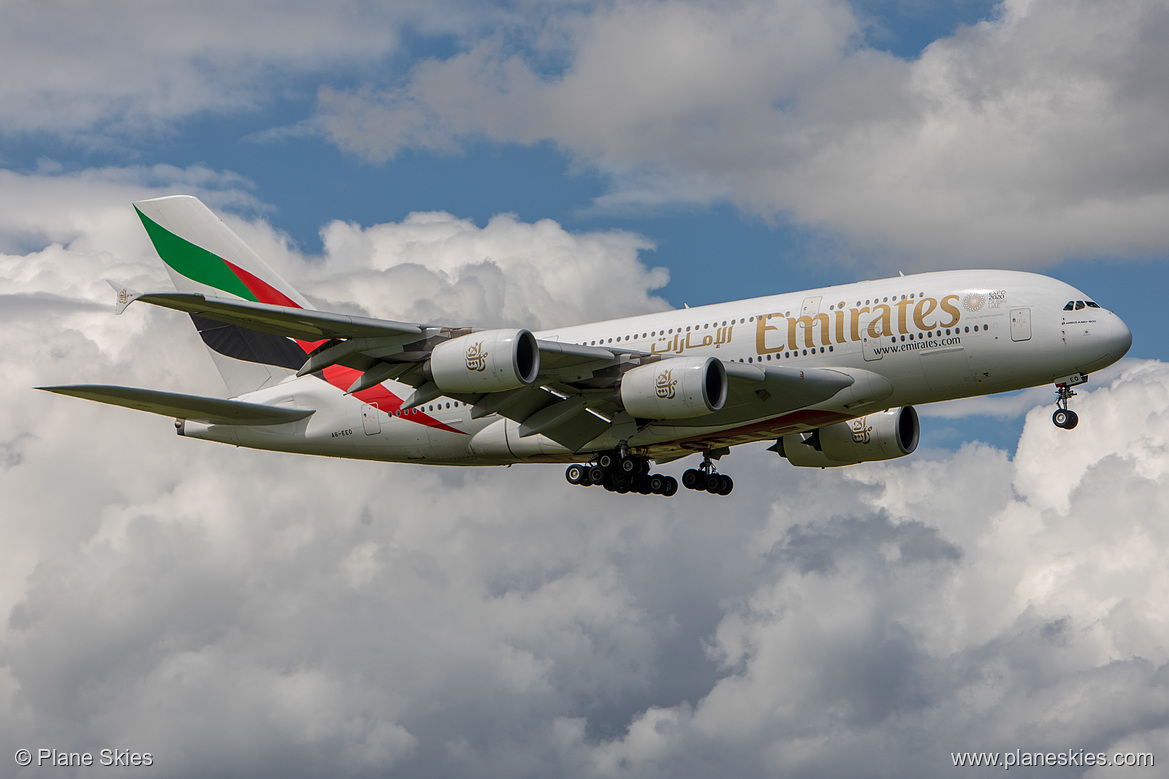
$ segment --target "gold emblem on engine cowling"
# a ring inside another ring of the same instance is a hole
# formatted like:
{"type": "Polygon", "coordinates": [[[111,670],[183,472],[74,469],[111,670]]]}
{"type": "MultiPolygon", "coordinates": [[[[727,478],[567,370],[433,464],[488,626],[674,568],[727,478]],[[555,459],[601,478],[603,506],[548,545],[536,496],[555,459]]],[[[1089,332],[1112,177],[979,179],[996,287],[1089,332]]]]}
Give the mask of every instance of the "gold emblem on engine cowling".
{"type": "Polygon", "coordinates": [[[672,380],[672,369],[668,369],[660,372],[656,375],[656,393],[659,398],[666,399],[673,399],[675,396],[675,391],[677,380],[672,380]]]}
{"type": "Polygon", "coordinates": [[[466,366],[468,370],[479,372],[485,371],[486,367],[486,360],[488,353],[484,348],[482,340],[469,345],[466,351],[466,366]]]}
{"type": "Polygon", "coordinates": [[[866,444],[870,443],[870,437],[873,427],[866,425],[866,418],[849,421],[850,428],[852,432],[854,443],[862,444],[866,444]]]}

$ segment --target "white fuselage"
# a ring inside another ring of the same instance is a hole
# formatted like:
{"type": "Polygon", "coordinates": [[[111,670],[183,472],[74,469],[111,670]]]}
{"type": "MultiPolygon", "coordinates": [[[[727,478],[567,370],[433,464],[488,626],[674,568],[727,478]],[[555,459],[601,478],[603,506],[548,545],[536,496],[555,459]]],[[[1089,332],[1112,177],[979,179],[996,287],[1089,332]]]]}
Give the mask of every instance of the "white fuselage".
{"type": "MultiPolygon", "coordinates": [[[[927,273],[823,288],[555,329],[536,333],[540,339],[604,347],[610,350],[677,356],[715,356],[724,362],[763,367],[832,368],[851,374],[857,383],[827,401],[792,412],[745,419],[716,414],[635,427],[617,425],[576,454],[541,435],[519,437],[517,423],[492,415],[472,420],[471,406],[442,397],[411,411],[389,411],[346,395],[313,376],[292,379],[241,398],[253,402],[315,409],[316,413],[296,423],[264,427],[186,425],[183,434],[256,448],[365,459],[468,465],[540,461],[580,461],[625,441],[634,452],[653,458],[670,458],[708,449],[778,437],[885,409],[1026,388],[1101,369],[1121,358],[1131,342],[1131,333],[1120,319],[1068,284],[1037,274],[980,270],[927,273]]],[[[383,386],[395,399],[410,395],[413,388],[387,381],[383,386]]]]}

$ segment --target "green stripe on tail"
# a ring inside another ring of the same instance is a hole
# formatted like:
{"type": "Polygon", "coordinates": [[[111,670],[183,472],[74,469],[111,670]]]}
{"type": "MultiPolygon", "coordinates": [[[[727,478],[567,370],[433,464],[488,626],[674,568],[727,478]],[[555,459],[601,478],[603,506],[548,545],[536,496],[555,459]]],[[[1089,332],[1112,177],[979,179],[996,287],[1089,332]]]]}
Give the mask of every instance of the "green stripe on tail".
{"type": "Polygon", "coordinates": [[[231,269],[222,258],[170,232],[147,217],[135,206],[137,212],[158,254],[167,265],[179,274],[194,281],[257,303],[255,296],[231,269]]]}

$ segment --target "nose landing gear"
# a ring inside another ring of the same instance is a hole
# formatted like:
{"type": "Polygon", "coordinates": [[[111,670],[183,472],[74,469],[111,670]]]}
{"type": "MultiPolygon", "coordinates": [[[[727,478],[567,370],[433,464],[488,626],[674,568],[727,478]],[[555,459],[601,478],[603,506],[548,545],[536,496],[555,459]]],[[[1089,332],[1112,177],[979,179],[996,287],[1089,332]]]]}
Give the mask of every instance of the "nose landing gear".
{"type": "Polygon", "coordinates": [[[1057,409],[1052,416],[1053,423],[1056,427],[1069,430],[1075,428],[1078,423],[1078,415],[1068,408],[1068,400],[1078,394],[1070,387],[1087,382],[1087,374],[1074,374],[1064,379],[1056,382],[1057,398],[1057,409]]]}

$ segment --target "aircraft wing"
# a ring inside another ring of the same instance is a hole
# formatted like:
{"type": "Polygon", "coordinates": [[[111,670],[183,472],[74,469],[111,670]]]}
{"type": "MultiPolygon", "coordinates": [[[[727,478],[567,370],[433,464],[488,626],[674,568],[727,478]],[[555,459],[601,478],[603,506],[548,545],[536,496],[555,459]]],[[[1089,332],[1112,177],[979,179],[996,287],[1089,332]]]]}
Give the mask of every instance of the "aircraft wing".
{"type": "Polygon", "coordinates": [[[802,369],[779,366],[762,366],[729,363],[725,365],[730,384],[727,400],[722,409],[709,417],[704,417],[701,424],[721,424],[721,418],[747,419],[786,413],[823,402],[856,383],[854,377],[849,372],[827,368],[812,368],[802,369]]]}
{"type": "Polygon", "coordinates": [[[422,334],[422,328],[417,325],[358,316],[331,313],[239,300],[230,300],[206,296],[200,293],[134,293],[133,300],[144,302],[263,332],[309,341],[338,338],[401,336],[422,334]]]}
{"type": "Polygon", "coordinates": [[[272,425],[296,421],[313,414],[314,410],[288,408],[231,400],[173,393],[137,388],[106,385],[69,385],[37,388],[42,390],[177,418],[208,424],[257,425],[272,425]]]}
{"type": "MultiPolygon", "coordinates": [[[[119,311],[135,300],[302,341],[322,341],[308,356],[297,374],[308,375],[338,364],[361,372],[361,377],[347,389],[351,394],[392,379],[416,388],[402,408],[416,407],[444,395],[471,405],[474,419],[496,414],[520,423],[520,437],[542,434],[575,451],[605,432],[620,415],[633,422],[616,399],[624,372],[667,357],[636,350],[606,348],[549,340],[535,340],[540,359],[539,372],[532,384],[504,391],[472,394],[442,391],[430,377],[428,361],[434,348],[445,341],[472,333],[472,329],[412,324],[207,296],[197,293],[139,293],[114,285],[119,291],[119,311]]],[[[855,382],[845,371],[748,365],[727,362],[728,397],[721,411],[684,420],[671,420],[670,425],[699,427],[732,425],[784,413],[824,401],[855,382]]],[[[636,420],[641,425],[655,420],[636,420]]]]}

